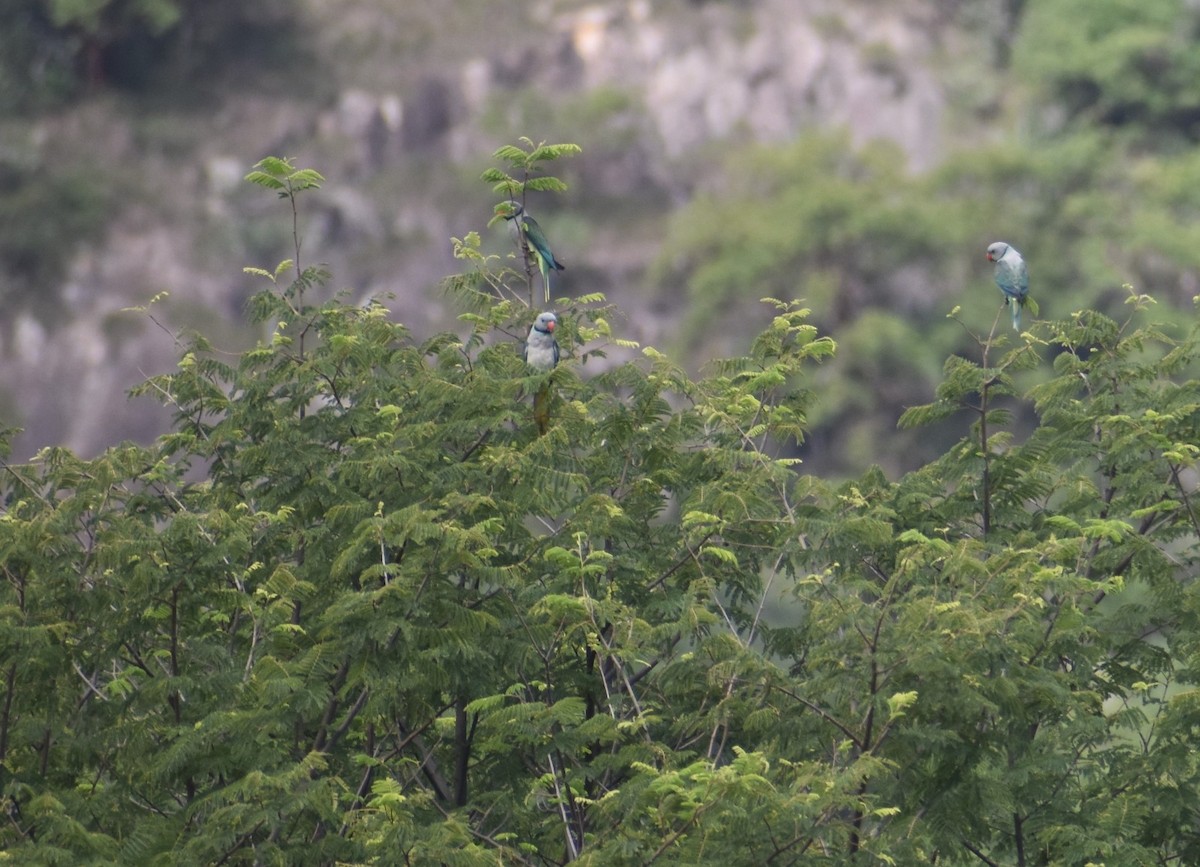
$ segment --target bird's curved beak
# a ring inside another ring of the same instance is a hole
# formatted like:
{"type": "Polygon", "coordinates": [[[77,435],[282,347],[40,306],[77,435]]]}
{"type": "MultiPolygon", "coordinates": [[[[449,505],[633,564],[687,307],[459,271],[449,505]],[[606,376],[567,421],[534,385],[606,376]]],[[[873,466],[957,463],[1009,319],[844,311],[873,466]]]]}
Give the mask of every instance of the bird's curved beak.
{"type": "Polygon", "coordinates": [[[556,322],[550,320],[547,324],[547,330],[552,333],[556,327],[556,322]]]}

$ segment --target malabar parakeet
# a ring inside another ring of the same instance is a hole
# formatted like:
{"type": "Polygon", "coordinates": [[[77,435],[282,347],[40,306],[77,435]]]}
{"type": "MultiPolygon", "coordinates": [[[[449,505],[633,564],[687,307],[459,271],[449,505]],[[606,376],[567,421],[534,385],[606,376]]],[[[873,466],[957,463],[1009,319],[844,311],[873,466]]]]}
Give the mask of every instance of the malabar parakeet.
{"type": "MultiPolygon", "coordinates": [[[[529,332],[524,349],[524,360],[530,366],[542,372],[548,372],[556,366],[560,357],[560,348],[553,334],[557,324],[557,317],[553,312],[547,311],[538,315],[529,332]]],[[[534,395],[533,406],[534,418],[540,435],[546,433],[549,425],[549,382],[540,386],[534,395]]]]}
{"type": "Polygon", "coordinates": [[[1029,275],[1024,259],[1016,249],[1006,242],[994,242],[987,247],[987,259],[995,264],[994,279],[1004,296],[1005,302],[1010,307],[1013,329],[1020,331],[1021,309],[1027,302],[1029,286],[1029,275]]]}
{"type": "Polygon", "coordinates": [[[505,220],[514,221],[525,241],[527,248],[536,261],[543,280],[546,302],[550,301],[551,295],[550,272],[565,270],[565,266],[555,258],[543,231],[535,219],[526,212],[520,203],[513,203],[504,215],[505,220]]]}

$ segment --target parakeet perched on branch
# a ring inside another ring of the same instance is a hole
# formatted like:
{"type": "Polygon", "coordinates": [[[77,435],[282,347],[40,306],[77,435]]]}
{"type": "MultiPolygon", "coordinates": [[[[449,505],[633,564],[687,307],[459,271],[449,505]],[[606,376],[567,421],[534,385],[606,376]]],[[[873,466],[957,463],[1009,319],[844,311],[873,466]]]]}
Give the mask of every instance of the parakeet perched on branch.
{"type": "Polygon", "coordinates": [[[521,234],[530,253],[536,261],[543,280],[546,301],[549,302],[551,298],[550,272],[565,270],[565,266],[556,259],[540,226],[525,210],[520,203],[505,203],[506,207],[502,214],[506,220],[513,221],[521,234]]]}
{"type": "MultiPolygon", "coordinates": [[[[529,332],[524,349],[524,360],[530,366],[542,372],[548,372],[556,366],[560,357],[560,348],[553,334],[557,326],[557,316],[552,312],[547,311],[538,315],[529,332]]],[[[540,434],[544,434],[549,426],[549,383],[545,383],[535,393],[533,402],[534,418],[540,434]]]]}
{"type": "Polygon", "coordinates": [[[1027,267],[1023,258],[1017,250],[1006,242],[994,242],[987,249],[987,259],[995,264],[994,279],[1011,311],[1013,329],[1020,331],[1021,309],[1028,301],[1029,279],[1027,267]]]}

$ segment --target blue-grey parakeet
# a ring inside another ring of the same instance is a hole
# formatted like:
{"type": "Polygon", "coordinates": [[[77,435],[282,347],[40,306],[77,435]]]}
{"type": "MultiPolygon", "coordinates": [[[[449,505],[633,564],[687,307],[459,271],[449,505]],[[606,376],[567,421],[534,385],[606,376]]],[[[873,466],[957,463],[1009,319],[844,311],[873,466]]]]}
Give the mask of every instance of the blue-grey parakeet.
{"type": "Polygon", "coordinates": [[[520,203],[511,203],[503,213],[505,220],[514,221],[525,240],[528,250],[536,261],[543,280],[546,302],[550,301],[551,295],[550,274],[552,270],[565,270],[565,266],[556,259],[540,226],[524,209],[520,203]]]}
{"type": "Polygon", "coordinates": [[[1027,267],[1023,258],[1017,250],[1006,242],[994,242],[987,249],[987,259],[995,264],[994,279],[1004,296],[1006,304],[1010,307],[1013,329],[1020,331],[1021,308],[1028,302],[1029,278],[1027,267]]]}
{"type": "Polygon", "coordinates": [[[558,364],[560,356],[560,348],[553,334],[557,326],[557,316],[552,312],[547,311],[538,315],[529,332],[524,349],[524,358],[527,364],[541,371],[548,371],[558,364]]]}
{"type": "MultiPolygon", "coordinates": [[[[530,366],[540,371],[548,372],[556,366],[560,357],[560,349],[553,333],[557,326],[557,316],[552,312],[547,311],[538,315],[529,332],[524,349],[524,360],[530,366]]],[[[540,386],[534,395],[533,408],[535,421],[540,435],[544,434],[549,426],[549,382],[540,386]]]]}

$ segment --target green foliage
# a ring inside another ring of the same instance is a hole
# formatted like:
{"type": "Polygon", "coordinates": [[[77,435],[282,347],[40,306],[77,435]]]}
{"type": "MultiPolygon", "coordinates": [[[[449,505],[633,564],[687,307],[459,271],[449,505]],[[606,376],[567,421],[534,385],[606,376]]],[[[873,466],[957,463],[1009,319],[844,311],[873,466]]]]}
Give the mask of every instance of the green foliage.
{"type": "Polygon", "coordinates": [[[254,170],[244,178],[249,182],[277,192],[281,198],[290,198],[302,191],[319,188],[324,179],[319,173],[311,169],[296,169],[287,158],[267,157],[257,163],[254,170]]]}
{"type": "MultiPolygon", "coordinates": [[[[973,240],[970,198],[938,194],[936,179],[915,179],[905,172],[901,153],[893,146],[878,142],[858,152],[843,135],[811,134],[783,147],[754,146],[732,152],[720,178],[671,219],[666,242],[652,276],[663,292],[686,297],[682,341],[702,345],[713,331],[751,338],[757,323],[735,313],[749,296],[803,297],[821,326],[844,331],[845,352],[823,374],[826,395],[814,416],[813,443],[824,465],[837,472],[878,462],[884,453],[932,458],[943,443],[895,442],[894,421],[904,407],[920,401],[933,388],[941,358],[956,348],[957,333],[931,331],[929,315],[950,291],[961,292],[964,268],[944,255],[975,242],[982,251],[987,243],[973,240]],[[890,298],[903,308],[882,309],[880,305],[890,298]],[[880,392],[880,373],[886,374],[886,392],[880,392]]],[[[993,312],[992,302],[972,308],[993,312]]]]}
{"type": "Polygon", "coordinates": [[[911,182],[904,179],[902,156],[894,146],[878,143],[856,153],[843,136],[808,136],[787,147],[753,147],[730,156],[725,188],[699,196],[673,220],[655,277],[664,283],[684,278],[689,301],[686,327],[692,336],[704,329],[735,299],[744,298],[746,291],[787,295],[800,291],[833,322],[848,319],[853,311],[868,304],[867,287],[885,283],[900,263],[932,262],[938,242],[937,225],[945,219],[930,203],[923,207],[908,193],[911,182]]]}
{"type": "Polygon", "coordinates": [[[176,0],[133,0],[123,3],[117,3],[112,0],[44,0],[50,20],[56,27],[75,27],[87,35],[96,36],[108,29],[136,26],[144,26],[153,34],[161,33],[178,22],[182,15],[181,4],[176,0]]]}
{"type": "MultiPolygon", "coordinates": [[[[520,138],[520,146],[508,145],[497,150],[492,157],[508,164],[507,169],[489,168],[481,176],[482,181],[492,184],[494,192],[506,198],[496,204],[489,227],[514,217],[518,207],[527,208],[529,192],[564,192],[568,186],[556,177],[542,174],[544,163],[579,154],[582,148],[574,144],[547,144],[543,142],[536,145],[529,138],[520,138]]],[[[513,231],[517,248],[524,266],[524,278],[508,268],[491,273],[495,260],[480,255],[478,235],[470,236],[465,242],[455,239],[455,255],[483,266],[473,272],[468,283],[456,278],[447,285],[450,290],[480,291],[486,285],[485,296],[524,298],[529,307],[535,305],[534,284],[538,266],[524,233],[513,231]],[[520,288],[513,286],[514,281],[525,284],[520,288]]]]}
{"type": "MultiPolygon", "coordinates": [[[[1154,287],[1162,306],[1147,315],[1166,322],[1191,305],[1200,246],[1194,226],[1199,207],[1196,158],[1187,152],[1146,153],[1103,131],[1087,128],[1044,140],[974,147],[951,155],[924,177],[906,173],[894,148],[877,144],[856,152],[843,137],[810,134],[786,146],[734,148],[723,171],[669,221],[668,238],[652,275],[662,292],[687,297],[682,348],[707,346],[714,332],[750,335],[757,324],[740,312],[747,296],[803,297],[821,327],[836,331],[844,351],[821,373],[825,388],[813,414],[808,449],[801,453],[831,471],[849,474],[876,460],[894,474],[935,459],[956,436],[950,427],[927,428],[920,436],[894,429],[895,421],[937,388],[942,359],[979,352],[972,334],[988,330],[1002,301],[982,252],[991,240],[1011,240],[1030,262],[1032,301],[1024,322],[1065,317],[1083,308],[1118,317],[1128,293],[1122,286],[1154,287]],[[945,322],[945,312],[953,309],[961,328],[945,322]]],[[[1046,375],[1043,370],[1020,371],[1013,384],[1028,388],[1046,375]]],[[[1037,420],[1021,409],[1015,429],[1026,433],[1037,420]]]]}
{"type": "Polygon", "coordinates": [[[1200,116],[1200,93],[1194,85],[1200,72],[1200,60],[1193,49],[1193,37],[1200,22],[1195,7],[1179,0],[1056,0],[1031,5],[1024,17],[1013,61],[1025,79],[1045,92],[1045,98],[1059,105],[1074,122],[1128,129],[1139,135],[1181,134],[1194,141],[1200,116]]]}
{"type": "Polygon", "coordinates": [[[581,153],[580,146],[573,144],[548,145],[543,142],[536,145],[529,138],[521,138],[522,146],[508,145],[498,149],[492,157],[508,164],[507,170],[492,168],[483,173],[481,180],[493,184],[493,191],[512,200],[520,200],[524,205],[526,191],[563,191],[567,186],[554,177],[540,175],[542,163],[581,153]]]}
{"type": "MultiPolygon", "coordinates": [[[[467,306],[464,334],[413,335],[377,304],[312,303],[320,271],[248,268],[265,286],[249,307],[271,338],[233,359],[194,337],[174,369],[138,389],[165,399],[176,415],[172,431],[150,447],[118,446],[91,460],[49,448],[29,464],[0,467],[0,800],[0,850],[19,863],[858,864],[1143,864],[1193,861],[1200,769],[1193,746],[1200,653],[1195,421],[1200,410],[1197,331],[1158,326],[1148,296],[1132,294],[1121,321],[1092,310],[1036,323],[1011,346],[964,323],[974,352],[951,358],[933,402],[908,413],[905,424],[957,424],[961,438],[941,456],[893,482],[876,468],[841,484],[801,473],[790,454],[807,434],[818,370],[836,350],[799,303],[764,299],[766,325],[740,356],[716,360],[699,380],[652,347],[636,362],[586,369],[613,335],[599,297],[576,298],[561,314],[564,360],[549,376],[555,392],[550,430],[536,434],[518,342],[532,313],[508,287],[514,274],[471,233],[455,245],[468,270],[447,285],[467,306]],[[1028,401],[1039,423],[1027,439],[1012,436],[1007,406],[1028,401]],[[1017,374],[1049,365],[1028,392],[1017,374]]],[[[322,182],[317,173],[268,157],[249,179],[288,200],[322,182]]]]}
{"type": "MultiPolygon", "coordinates": [[[[289,159],[270,156],[257,162],[253,170],[244,177],[246,181],[274,192],[290,204],[292,216],[292,239],[295,258],[282,261],[271,271],[255,267],[245,268],[246,273],[265,278],[276,285],[283,274],[294,269],[298,275],[280,296],[288,306],[286,322],[305,317],[304,306],[304,291],[322,282],[326,274],[319,268],[301,269],[301,242],[297,196],[303,192],[319,189],[325,178],[314,169],[298,169],[289,159]]],[[[250,303],[259,317],[266,319],[278,312],[271,309],[268,296],[260,295],[250,303]]],[[[310,319],[300,330],[300,351],[303,355],[304,338],[312,324],[310,319]]]]}

